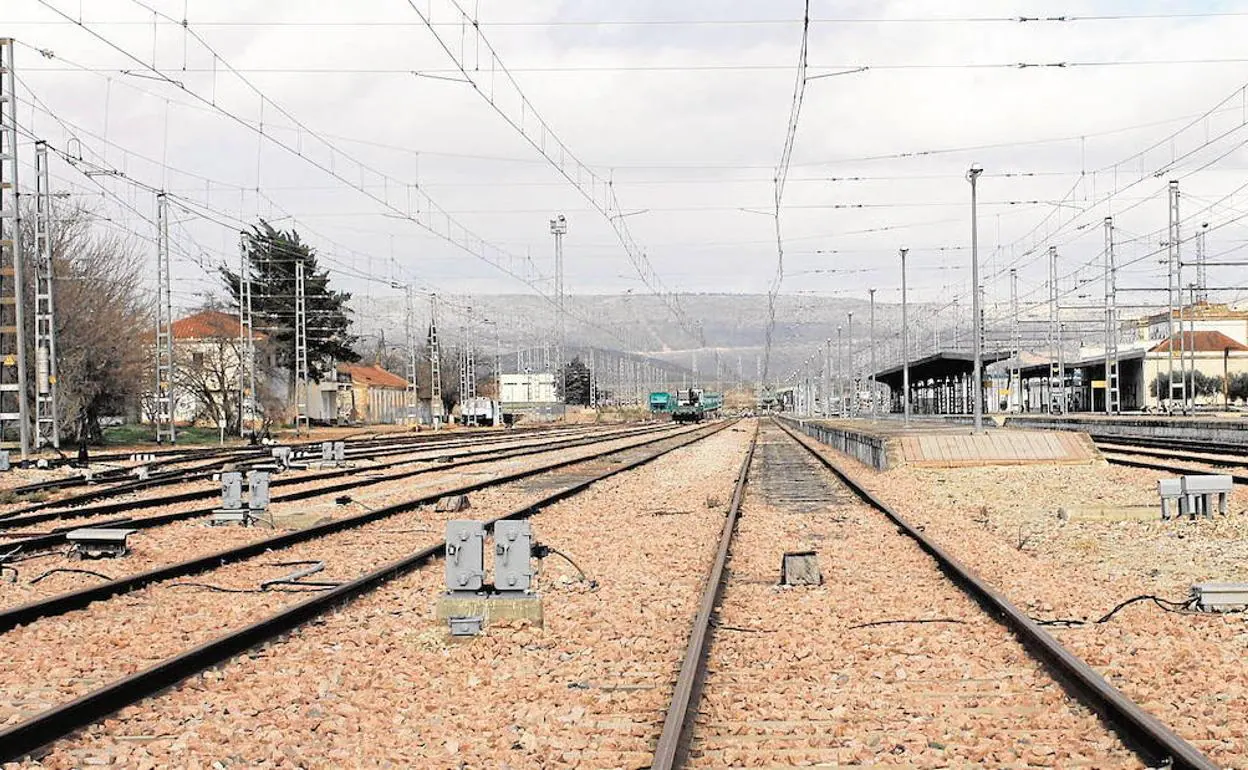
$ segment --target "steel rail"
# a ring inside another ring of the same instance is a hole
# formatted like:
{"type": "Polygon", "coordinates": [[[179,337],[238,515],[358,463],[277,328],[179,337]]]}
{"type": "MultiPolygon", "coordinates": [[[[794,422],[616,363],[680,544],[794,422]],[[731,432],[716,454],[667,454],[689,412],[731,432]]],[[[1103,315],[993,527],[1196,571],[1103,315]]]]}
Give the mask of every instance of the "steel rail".
{"type": "MultiPolygon", "coordinates": [[[[19,509],[0,514],[0,527],[7,520],[46,510],[68,508],[105,498],[156,487],[208,479],[229,463],[238,463],[242,470],[253,464],[273,462],[272,456],[268,452],[259,453],[250,450],[246,453],[231,453],[191,468],[160,471],[144,481],[131,478],[131,468],[119,469],[106,478],[96,477],[97,482],[121,482],[91,491],[31,504],[19,509]]],[[[368,459],[451,448],[534,438],[530,432],[522,435],[506,434],[442,437],[437,441],[418,441],[412,436],[407,442],[393,441],[373,445],[352,447],[347,450],[345,459],[368,459]]],[[[558,438],[593,433],[593,430],[580,430],[544,433],[539,438],[558,438]]],[[[87,485],[86,481],[78,477],[65,480],[74,483],[60,487],[87,485]]],[[[18,495],[23,494],[20,487],[11,491],[18,495]]],[[[179,460],[167,464],[187,462],[179,460]]],[[[40,482],[50,485],[57,482],[40,482]]]]}
{"type": "Polygon", "coordinates": [[[1245,468],[1248,464],[1248,458],[1241,460],[1236,460],[1224,457],[1203,457],[1177,453],[1185,450],[1167,451],[1163,449],[1152,449],[1140,447],[1120,446],[1110,446],[1096,441],[1096,447],[1103,454],[1109,454],[1166,459],[1204,464],[1220,468],[1245,468]]]}
{"type": "MultiPolygon", "coordinates": [[[[179,503],[215,498],[220,490],[210,487],[143,499],[120,501],[64,510],[43,511],[0,519],[0,530],[21,528],[45,522],[121,513],[179,503]]],[[[430,462],[430,458],[411,458],[365,467],[356,467],[274,479],[270,484],[271,488],[297,485],[386,470],[414,463],[430,462]]],[[[577,441],[605,436],[624,437],[662,428],[648,427],[628,430],[573,435],[566,441],[577,441]]],[[[438,456],[433,460],[441,460],[481,456],[500,451],[506,451],[506,447],[452,453],[438,456]]],[[[532,438],[525,436],[519,447],[550,446],[548,437],[532,438]]],[[[202,516],[214,509],[202,509],[202,516]]],[[[415,452],[403,451],[392,454],[410,454],[415,452]]],[[[442,468],[449,467],[443,461],[442,468]]]]}
{"type": "Polygon", "coordinates": [[[775,420],[782,429],[862,500],[888,517],[902,533],[913,540],[939,564],[941,570],[999,621],[1011,629],[1033,655],[1047,665],[1057,678],[1085,704],[1102,716],[1128,746],[1140,753],[1155,766],[1160,764],[1180,770],[1217,770],[1217,766],[1202,753],[1124,695],[994,588],[860,484],[841,467],[808,443],[807,437],[799,436],[784,419],[775,420]]]}
{"type": "Polygon", "coordinates": [[[722,593],[724,573],[751,465],[757,444],[759,429],[757,422],[754,434],[740,468],[726,516],[715,556],[710,568],[698,610],[695,616],[686,653],[678,675],[651,766],[656,770],[669,770],[682,761],[694,715],[689,706],[698,702],[698,694],[704,682],[710,638],[710,627],[715,608],[722,593]]]}
{"type": "MultiPolygon", "coordinates": [[[[485,480],[291,532],[255,541],[204,556],[138,573],[97,585],[31,602],[0,611],[0,634],[27,623],[79,609],[91,603],[162,581],[197,574],[273,550],[277,550],[359,526],[436,501],[445,495],[466,494],[499,484],[512,482],[629,449],[684,435],[692,431],[678,432],[659,431],[660,435],[623,448],[607,449],[582,457],[564,460],[493,477],[485,480]]],[[[195,512],[183,512],[124,522],[127,528],[158,526],[189,517],[195,512]]],[[[540,447],[517,452],[500,459],[509,459],[601,442],[601,439],[581,439],[578,444],[540,447]]],[[[404,475],[408,476],[493,461],[494,457],[421,470],[404,475]]],[[[327,493],[323,488],[294,493],[283,498],[309,497],[327,493]]],[[[361,483],[352,482],[332,488],[331,492],[357,488],[361,483]]],[[[64,542],[64,532],[51,536],[58,542],[64,542]]]]}
{"type": "MultiPolygon", "coordinates": [[[[338,587],[282,610],[267,618],[217,638],[59,706],[54,707],[0,732],[0,762],[14,761],[43,746],[95,722],[124,707],[135,703],[242,652],[286,633],[340,605],[356,598],[414,570],[442,555],[446,546],[444,542],[430,546],[338,587]]],[[[491,519],[489,524],[504,518],[527,518],[539,513],[541,509],[571,497],[601,481],[645,465],[665,455],[715,434],[733,423],[726,422],[654,439],[625,448],[611,450],[592,457],[560,463],[561,468],[643,448],[655,443],[676,439],[674,443],[577,481],[507,515],[491,519]]],[[[397,514],[420,503],[410,501],[383,509],[397,514]]],[[[497,478],[470,486],[474,490],[514,479],[497,478]]]]}
{"type": "MultiPolygon", "coordinates": [[[[1106,456],[1105,452],[1110,452],[1114,450],[1103,450],[1102,455],[1105,460],[1112,464],[1130,467],[1174,473],[1180,475],[1200,473],[1200,469],[1179,466],[1162,463],[1119,457],[1106,456]]],[[[1248,476],[1237,474],[1221,474],[1230,476],[1234,484],[1244,485],[1248,484],[1248,476]]],[[[1181,458],[1189,462],[1204,462],[1200,460],[1181,458]]]]}

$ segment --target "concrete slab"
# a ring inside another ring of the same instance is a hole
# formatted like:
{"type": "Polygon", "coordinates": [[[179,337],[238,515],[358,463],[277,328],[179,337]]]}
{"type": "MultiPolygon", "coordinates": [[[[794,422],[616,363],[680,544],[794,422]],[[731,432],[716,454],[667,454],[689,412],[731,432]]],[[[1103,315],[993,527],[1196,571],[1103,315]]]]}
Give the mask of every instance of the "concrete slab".
{"type": "Polygon", "coordinates": [[[526,620],[538,627],[543,626],[543,615],[541,597],[536,594],[527,594],[520,596],[507,596],[476,594],[469,596],[443,595],[438,598],[435,609],[435,616],[439,622],[446,622],[453,617],[479,617],[483,619],[484,626],[488,627],[492,622],[512,620],[526,620]]]}
{"type": "Polygon", "coordinates": [[[984,465],[1042,464],[1079,464],[1100,461],[1100,455],[1086,434],[1073,432],[1014,429],[991,427],[976,435],[966,426],[944,423],[913,423],[909,426],[890,420],[806,420],[808,426],[817,426],[835,438],[843,434],[855,435],[885,445],[890,462],[888,467],[906,464],[927,467],[958,467],[984,465]]]}

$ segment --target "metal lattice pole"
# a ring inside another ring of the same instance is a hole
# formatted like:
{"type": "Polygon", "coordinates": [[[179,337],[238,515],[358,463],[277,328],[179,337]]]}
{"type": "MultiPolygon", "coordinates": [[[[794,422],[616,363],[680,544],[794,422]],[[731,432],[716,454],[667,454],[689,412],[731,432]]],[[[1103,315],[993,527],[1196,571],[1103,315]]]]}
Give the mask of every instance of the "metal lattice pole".
{"type": "Polygon", "coordinates": [[[878,416],[878,398],[877,385],[875,377],[876,369],[875,307],[875,288],[870,288],[869,293],[869,336],[870,340],[869,351],[869,357],[870,371],[869,375],[870,389],[870,410],[872,417],[878,416]]]}
{"type": "Polygon", "coordinates": [[[838,401],[838,416],[843,418],[847,416],[847,408],[845,394],[844,379],[845,375],[843,341],[843,327],[837,326],[836,354],[836,374],[835,385],[838,401]]]}
{"type": "Polygon", "coordinates": [[[52,202],[49,175],[47,143],[41,140],[36,143],[36,207],[35,240],[36,262],[35,333],[37,383],[35,405],[35,451],[48,445],[60,449],[60,431],[57,394],[58,382],[54,293],[54,277],[51,246],[52,202]]]}
{"type": "Polygon", "coordinates": [[[1183,356],[1182,321],[1182,274],[1180,248],[1180,204],[1179,182],[1173,179],[1168,185],[1169,197],[1169,222],[1167,243],[1168,255],[1168,301],[1167,322],[1169,391],[1166,398],[1173,403],[1176,389],[1183,408],[1187,406],[1185,374],[1185,360],[1183,356]],[[1176,339],[1174,327],[1174,318],[1177,310],[1180,316],[1179,333],[1176,339]],[[1179,373],[1176,380],[1174,363],[1177,352],[1179,360],[1179,373]]]}
{"type": "Polygon", "coordinates": [[[176,435],[174,407],[174,383],[175,379],[174,340],[172,324],[171,273],[168,237],[168,205],[165,193],[157,194],[157,283],[156,353],[156,438],[158,443],[163,443],[166,439],[171,443],[176,443],[176,435]]]}
{"type": "Polygon", "coordinates": [[[1049,410],[1052,414],[1065,412],[1064,389],[1064,375],[1063,368],[1059,360],[1062,356],[1061,351],[1062,344],[1059,311],[1058,275],[1057,271],[1058,259],[1057,248],[1052,246],[1049,249],[1049,313],[1048,337],[1049,359],[1049,410]]]}
{"type": "Polygon", "coordinates": [[[849,401],[847,410],[849,418],[856,417],[859,393],[857,376],[855,368],[855,358],[853,346],[853,311],[848,311],[846,342],[847,370],[849,382],[849,401]]]}
{"type": "Polygon", "coordinates": [[[430,294],[431,308],[431,320],[429,330],[429,348],[431,396],[431,416],[435,429],[440,427],[444,414],[444,408],[442,400],[440,365],[440,352],[437,325],[437,300],[436,295],[430,294]]]}
{"type": "MultiPolygon", "coordinates": [[[[466,399],[475,401],[476,397],[475,346],[475,330],[470,309],[469,307],[466,329],[465,360],[466,394],[466,399]]],[[[476,426],[478,421],[474,406],[470,424],[476,426]]]]}
{"type": "Polygon", "coordinates": [[[309,430],[308,399],[309,383],[305,269],[303,261],[297,261],[295,275],[296,281],[295,304],[296,413],[296,433],[309,430]]]}
{"type": "Polygon", "coordinates": [[[1104,222],[1105,250],[1105,308],[1106,312],[1105,343],[1105,405],[1106,413],[1111,415],[1121,412],[1118,348],[1118,329],[1116,303],[1116,268],[1113,217],[1105,217],[1104,222]]]}
{"type": "Polygon", "coordinates": [[[247,257],[246,236],[240,238],[240,270],[239,274],[240,286],[240,343],[242,364],[239,373],[240,385],[240,436],[254,434],[257,411],[256,374],[256,358],[253,303],[253,285],[251,267],[247,257]]]}
{"type": "Polygon", "coordinates": [[[1195,248],[1197,252],[1195,256],[1197,276],[1196,282],[1198,287],[1197,301],[1208,303],[1209,299],[1209,288],[1207,276],[1207,263],[1206,238],[1208,223],[1202,223],[1201,229],[1197,231],[1195,248]]]}
{"type": "Polygon", "coordinates": [[[415,326],[413,288],[409,285],[405,287],[405,330],[407,353],[406,377],[407,381],[406,394],[406,423],[409,427],[419,425],[419,406],[417,373],[417,352],[415,326]]]}
{"type": "Polygon", "coordinates": [[[1012,358],[1010,372],[1011,396],[1021,413],[1023,410],[1023,387],[1021,377],[1021,344],[1018,293],[1018,276],[1016,268],[1010,268],[1010,297],[1012,321],[1011,328],[1011,336],[1012,358]]]}
{"type": "Polygon", "coordinates": [[[556,304],[556,363],[560,371],[560,379],[564,403],[567,403],[567,370],[564,359],[564,348],[566,344],[563,255],[563,237],[567,232],[567,222],[565,216],[561,214],[550,220],[550,232],[554,235],[555,247],[555,282],[556,304]]]}
{"type": "Polygon", "coordinates": [[[901,265],[902,330],[902,372],[903,376],[902,395],[904,421],[908,426],[911,416],[910,391],[909,352],[910,350],[909,339],[906,266],[907,248],[900,249],[901,265]]]}
{"type": "Polygon", "coordinates": [[[974,416],[974,428],[977,432],[983,430],[983,359],[981,303],[979,275],[977,209],[977,179],[982,173],[982,168],[972,167],[968,173],[971,189],[972,280],[973,304],[972,302],[973,368],[972,396],[974,400],[973,412],[974,416]]]}
{"type": "Polygon", "coordinates": [[[24,461],[30,454],[30,433],[26,379],[25,339],[23,317],[23,262],[18,184],[18,173],[16,83],[14,58],[15,40],[0,37],[0,440],[11,425],[17,428],[21,456],[24,461]]]}

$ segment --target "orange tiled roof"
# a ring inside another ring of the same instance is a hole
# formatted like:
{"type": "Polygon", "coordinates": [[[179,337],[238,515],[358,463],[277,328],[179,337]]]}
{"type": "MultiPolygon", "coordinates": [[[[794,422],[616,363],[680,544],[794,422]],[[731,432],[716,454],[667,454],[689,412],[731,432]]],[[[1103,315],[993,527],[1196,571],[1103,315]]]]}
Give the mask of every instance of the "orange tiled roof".
{"type": "MultiPolygon", "coordinates": [[[[241,326],[237,315],[215,310],[205,310],[175,321],[172,328],[175,339],[200,340],[207,339],[236,338],[240,336],[241,326]]],[[[259,341],[268,337],[263,332],[255,331],[252,336],[259,341]]]]}
{"type": "Polygon", "coordinates": [[[1211,352],[1220,352],[1228,349],[1234,351],[1248,351],[1248,346],[1240,343],[1219,331],[1197,331],[1193,332],[1183,332],[1181,342],[1177,334],[1170,338],[1162,340],[1148,352],[1169,352],[1171,348],[1171,342],[1180,342],[1184,351],[1211,352]]]}
{"type": "Polygon", "coordinates": [[[339,364],[336,370],[340,373],[349,375],[354,383],[382,387],[407,389],[407,382],[404,378],[394,374],[376,365],[352,364],[339,364]]]}

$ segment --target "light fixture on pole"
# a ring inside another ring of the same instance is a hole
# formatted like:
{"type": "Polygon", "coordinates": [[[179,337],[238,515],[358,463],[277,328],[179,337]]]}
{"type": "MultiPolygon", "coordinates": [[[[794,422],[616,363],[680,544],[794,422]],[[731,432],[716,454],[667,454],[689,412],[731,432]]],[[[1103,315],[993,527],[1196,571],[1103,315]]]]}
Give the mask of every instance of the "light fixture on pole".
{"type": "Polygon", "coordinates": [[[973,368],[974,430],[978,432],[983,430],[982,324],[980,313],[977,219],[977,180],[984,170],[973,166],[967,174],[971,187],[972,288],[973,338],[974,361],[973,368]]]}

